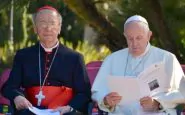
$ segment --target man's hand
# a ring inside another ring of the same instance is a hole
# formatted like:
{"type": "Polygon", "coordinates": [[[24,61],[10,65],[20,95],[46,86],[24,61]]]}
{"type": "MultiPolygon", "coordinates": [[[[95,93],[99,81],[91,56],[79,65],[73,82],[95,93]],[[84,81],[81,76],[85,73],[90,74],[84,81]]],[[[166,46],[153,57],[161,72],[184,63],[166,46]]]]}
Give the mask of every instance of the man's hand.
{"type": "Polygon", "coordinates": [[[62,115],[66,113],[69,113],[71,109],[72,108],[68,105],[66,106],[59,107],[53,110],[55,111],[59,111],[60,113],[60,115],[62,115]]]}
{"type": "Polygon", "coordinates": [[[107,105],[112,108],[113,107],[114,107],[120,102],[122,98],[119,94],[115,92],[112,92],[110,93],[104,97],[104,101],[103,99],[105,105],[107,105]]]}
{"type": "Polygon", "coordinates": [[[29,107],[32,107],[32,105],[25,97],[21,96],[17,96],[16,98],[15,96],[14,102],[17,110],[26,109],[29,107]]]}
{"type": "Polygon", "coordinates": [[[144,97],[140,99],[140,103],[144,110],[145,111],[155,111],[159,109],[159,107],[160,103],[148,96],[146,97],[144,97]]]}

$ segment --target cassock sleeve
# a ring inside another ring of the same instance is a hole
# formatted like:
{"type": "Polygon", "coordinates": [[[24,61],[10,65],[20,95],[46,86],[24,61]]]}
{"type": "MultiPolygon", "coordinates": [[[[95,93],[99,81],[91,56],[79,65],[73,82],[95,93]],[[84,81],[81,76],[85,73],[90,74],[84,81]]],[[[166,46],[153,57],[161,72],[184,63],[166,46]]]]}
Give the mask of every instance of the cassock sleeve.
{"type": "Polygon", "coordinates": [[[101,67],[96,77],[91,90],[92,94],[92,99],[97,102],[100,109],[107,112],[111,112],[112,110],[113,109],[108,109],[104,103],[103,100],[105,96],[109,93],[111,92],[106,88],[108,87],[107,84],[106,79],[107,81],[106,77],[108,77],[111,73],[111,56],[108,56],[103,62],[101,67]]]}
{"type": "Polygon", "coordinates": [[[87,113],[88,107],[88,105],[91,99],[90,83],[88,78],[87,73],[84,62],[83,58],[80,54],[77,56],[77,60],[75,64],[75,68],[73,76],[73,88],[75,93],[74,98],[70,101],[69,105],[75,109],[76,110],[87,113]]]}
{"type": "Polygon", "coordinates": [[[167,109],[166,110],[171,108],[175,108],[178,104],[185,103],[185,79],[183,71],[180,64],[175,56],[176,55],[171,54],[166,57],[165,65],[168,77],[169,77],[170,85],[169,92],[165,92],[157,94],[154,98],[155,99],[162,105],[163,109],[167,109]]]}
{"type": "Polygon", "coordinates": [[[15,56],[14,58],[12,70],[11,70],[9,78],[5,84],[4,85],[2,91],[3,95],[7,98],[8,98],[12,103],[15,97],[20,95],[24,96],[23,93],[23,92],[20,88],[22,80],[22,66],[21,62],[22,58],[21,53],[18,51],[15,56]]]}

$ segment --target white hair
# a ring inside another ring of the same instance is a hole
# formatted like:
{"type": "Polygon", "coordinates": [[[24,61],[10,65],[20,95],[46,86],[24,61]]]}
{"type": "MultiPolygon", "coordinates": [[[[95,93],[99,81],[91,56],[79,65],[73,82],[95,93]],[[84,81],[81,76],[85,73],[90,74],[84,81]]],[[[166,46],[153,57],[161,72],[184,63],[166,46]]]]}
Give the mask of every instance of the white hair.
{"type": "MultiPolygon", "coordinates": [[[[48,12],[55,12],[53,11],[48,9],[44,9],[38,12],[33,14],[32,17],[34,25],[36,25],[36,21],[37,15],[41,14],[39,13],[48,12]]],[[[59,20],[60,26],[62,23],[62,17],[60,13],[56,12],[59,20]]]]}

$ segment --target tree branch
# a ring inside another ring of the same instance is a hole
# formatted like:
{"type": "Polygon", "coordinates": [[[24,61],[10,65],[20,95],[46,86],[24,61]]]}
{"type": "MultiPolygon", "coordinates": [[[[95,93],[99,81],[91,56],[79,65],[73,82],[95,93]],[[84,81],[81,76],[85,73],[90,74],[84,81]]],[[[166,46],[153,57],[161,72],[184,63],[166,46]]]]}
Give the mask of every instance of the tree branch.
{"type": "Polygon", "coordinates": [[[110,49],[110,50],[114,51],[124,48],[122,47],[126,47],[126,42],[123,35],[106,19],[103,15],[98,12],[96,8],[92,2],[93,1],[87,0],[63,0],[68,6],[69,8],[83,19],[88,23],[94,27],[105,36],[106,36],[107,40],[108,40],[108,44],[104,44],[107,45],[110,49]]]}

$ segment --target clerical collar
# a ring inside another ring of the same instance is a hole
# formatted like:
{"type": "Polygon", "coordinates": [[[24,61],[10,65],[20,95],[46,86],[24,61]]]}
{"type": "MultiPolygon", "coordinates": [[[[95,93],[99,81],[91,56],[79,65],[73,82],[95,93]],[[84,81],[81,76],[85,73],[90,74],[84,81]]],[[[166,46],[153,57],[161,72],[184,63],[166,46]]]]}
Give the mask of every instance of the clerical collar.
{"type": "Polygon", "coordinates": [[[56,45],[52,46],[54,47],[49,48],[43,47],[45,46],[41,43],[40,43],[43,49],[47,52],[53,52],[51,51],[59,45],[59,42],[57,42],[56,45]]]}
{"type": "MultiPolygon", "coordinates": [[[[145,55],[149,50],[151,46],[149,42],[148,43],[145,50],[141,55],[140,55],[133,58],[139,58],[145,55]]],[[[131,56],[133,57],[132,54],[131,56]]]]}

